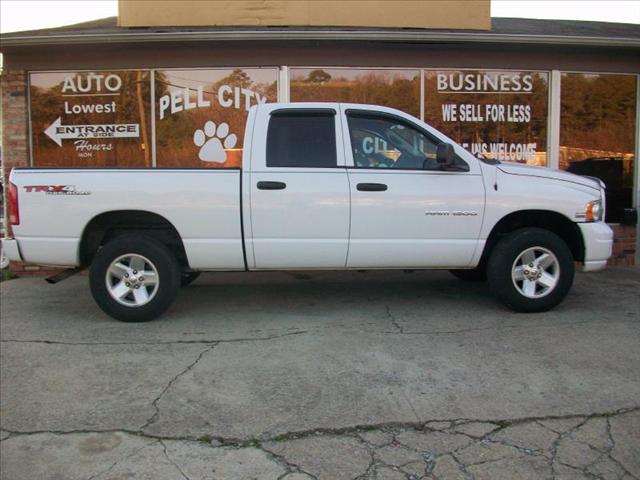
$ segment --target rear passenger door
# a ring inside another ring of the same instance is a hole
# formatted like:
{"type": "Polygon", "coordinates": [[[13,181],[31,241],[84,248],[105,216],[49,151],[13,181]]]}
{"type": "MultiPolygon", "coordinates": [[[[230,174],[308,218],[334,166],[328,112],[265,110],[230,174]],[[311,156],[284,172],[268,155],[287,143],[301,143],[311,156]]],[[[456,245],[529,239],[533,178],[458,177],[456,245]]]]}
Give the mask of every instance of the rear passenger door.
{"type": "Polygon", "coordinates": [[[253,137],[250,179],[250,203],[252,250],[256,269],[309,268],[345,268],[349,236],[349,186],[346,172],[340,120],[337,108],[278,108],[264,105],[257,128],[266,128],[266,134],[255,131],[253,137]],[[263,118],[268,115],[268,124],[263,118]]]}

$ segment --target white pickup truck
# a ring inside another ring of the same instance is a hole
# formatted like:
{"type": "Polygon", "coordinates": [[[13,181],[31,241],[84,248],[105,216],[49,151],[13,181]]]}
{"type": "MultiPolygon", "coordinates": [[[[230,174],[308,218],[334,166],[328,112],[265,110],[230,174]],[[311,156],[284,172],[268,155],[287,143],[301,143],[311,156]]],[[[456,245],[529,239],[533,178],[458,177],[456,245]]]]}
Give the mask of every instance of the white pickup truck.
{"type": "MultiPolygon", "coordinates": [[[[8,213],[14,236],[3,241],[10,260],[80,268],[90,266],[90,289],[98,305],[108,314],[122,321],[146,321],[158,316],[170,306],[181,286],[188,283],[201,271],[389,269],[448,269],[462,279],[487,279],[493,292],[505,305],[519,312],[540,312],[556,306],[567,294],[574,278],[574,261],[587,272],[604,268],[612,250],[612,231],[604,222],[604,186],[601,181],[550,169],[480,160],[434,128],[403,112],[378,106],[329,103],[261,104],[250,109],[243,144],[243,169],[14,169],[10,175],[8,213]]],[[[210,145],[225,156],[222,143],[210,145]]],[[[212,134],[216,126],[210,121],[205,130],[212,134]]]]}

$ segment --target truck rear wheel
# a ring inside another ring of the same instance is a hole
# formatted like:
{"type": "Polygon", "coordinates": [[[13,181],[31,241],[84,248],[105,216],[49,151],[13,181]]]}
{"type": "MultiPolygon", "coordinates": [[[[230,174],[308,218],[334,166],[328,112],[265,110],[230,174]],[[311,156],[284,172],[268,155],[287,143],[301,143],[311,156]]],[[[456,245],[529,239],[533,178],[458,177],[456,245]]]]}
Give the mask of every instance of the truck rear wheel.
{"type": "Polygon", "coordinates": [[[154,238],[140,234],[126,234],[117,237],[109,242],[97,252],[90,269],[90,287],[94,300],[103,311],[114,318],[126,322],[142,322],[151,320],[162,314],[173,302],[180,288],[180,269],[177,261],[166,246],[154,238]]]}
{"type": "Polygon", "coordinates": [[[520,312],[543,312],[555,307],[565,298],[573,282],[574,274],[574,264],[572,254],[565,242],[552,232],[538,228],[524,228],[513,232],[501,240],[492,251],[488,264],[487,276],[490,287],[498,299],[511,309],[520,312]]]}

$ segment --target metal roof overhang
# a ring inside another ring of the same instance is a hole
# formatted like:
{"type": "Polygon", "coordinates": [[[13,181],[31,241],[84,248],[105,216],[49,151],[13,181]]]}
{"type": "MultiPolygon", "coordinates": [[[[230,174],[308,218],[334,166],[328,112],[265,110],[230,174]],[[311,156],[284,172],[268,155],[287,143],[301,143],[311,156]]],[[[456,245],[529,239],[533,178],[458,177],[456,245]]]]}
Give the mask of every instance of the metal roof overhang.
{"type": "Polygon", "coordinates": [[[173,42],[244,41],[364,41],[422,43],[458,43],[525,44],[577,46],[640,48],[640,38],[547,35],[501,34],[474,32],[397,31],[381,30],[306,30],[302,29],[272,30],[239,30],[172,32],[77,33],[65,34],[24,36],[4,38],[0,36],[0,47],[15,47],[53,45],[140,43],[173,42]]]}

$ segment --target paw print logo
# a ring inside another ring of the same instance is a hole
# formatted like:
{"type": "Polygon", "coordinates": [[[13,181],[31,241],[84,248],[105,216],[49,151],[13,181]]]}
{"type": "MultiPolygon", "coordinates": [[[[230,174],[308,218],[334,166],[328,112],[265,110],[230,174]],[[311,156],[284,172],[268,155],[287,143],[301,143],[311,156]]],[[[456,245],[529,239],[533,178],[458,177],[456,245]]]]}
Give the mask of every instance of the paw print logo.
{"type": "Polygon", "coordinates": [[[228,159],[224,149],[231,149],[237,144],[237,136],[234,134],[229,134],[229,127],[227,123],[220,123],[216,129],[216,124],[212,121],[207,121],[204,126],[204,129],[199,129],[194,132],[193,141],[197,147],[201,147],[199,151],[198,156],[201,161],[209,162],[224,163],[228,159]]]}

